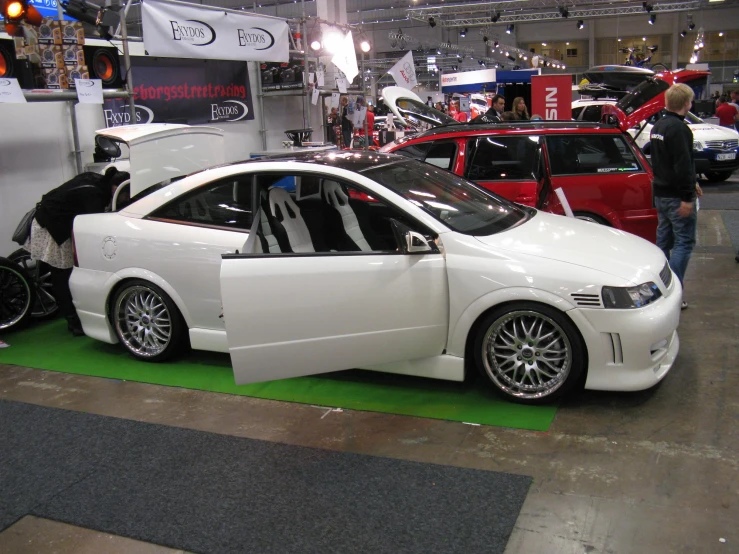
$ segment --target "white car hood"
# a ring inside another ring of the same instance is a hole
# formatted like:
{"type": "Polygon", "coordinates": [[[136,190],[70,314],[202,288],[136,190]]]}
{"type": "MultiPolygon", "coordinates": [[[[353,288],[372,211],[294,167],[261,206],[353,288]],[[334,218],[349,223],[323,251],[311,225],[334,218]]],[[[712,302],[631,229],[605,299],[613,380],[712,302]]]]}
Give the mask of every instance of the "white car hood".
{"type": "Polygon", "coordinates": [[[693,124],[689,126],[693,133],[694,139],[698,141],[715,140],[724,140],[739,139],[739,133],[732,129],[710,124],[693,124]]]}
{"type": "Polygon", "coordinates": [[[497,250],[530,255],[588,268],[612,275],[630,282],[635,285],[654,280],[665,265],[665,257],[661,250],[653,244],[635,235],[594,223],[538,211],[531,220],[517,227],[495,235],[476,237],[479,241],[497,250]]]}

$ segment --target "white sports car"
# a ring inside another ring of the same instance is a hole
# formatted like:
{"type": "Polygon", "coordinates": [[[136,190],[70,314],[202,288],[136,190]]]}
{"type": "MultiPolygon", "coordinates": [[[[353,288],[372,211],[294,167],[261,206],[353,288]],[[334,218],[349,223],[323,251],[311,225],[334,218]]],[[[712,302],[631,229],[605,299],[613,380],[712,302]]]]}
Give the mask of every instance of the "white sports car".
{"type": "Polygon", "coordinates": [[[467,367],[475,367],[500,391],[514,400],[533,403],[552,401],[578,385],[601,390],[639,390],[653,386],[667,374],[677,356],[681,289],[660,250],[649,242],[617,230],[516,205],[444,170],[408,158],[378,153],[352,151],[299,154],[290,159],[251,161],[207,169],[157,189],[117,213],[80,216],[74,222],[74,241],[78,263],[70,280],[74,301],[87,336],[110,343],[121,342],[136,358],[161,360],[186,347],[230,353],[237,384],[357,368],[461,381],[467,367]]]}

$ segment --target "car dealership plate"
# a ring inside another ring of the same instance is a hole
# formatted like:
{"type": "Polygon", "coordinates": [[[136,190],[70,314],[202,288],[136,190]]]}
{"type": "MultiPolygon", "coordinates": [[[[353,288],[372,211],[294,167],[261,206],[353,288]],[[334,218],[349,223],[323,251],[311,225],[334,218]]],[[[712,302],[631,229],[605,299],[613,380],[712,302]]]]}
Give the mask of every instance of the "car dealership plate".
{"type": "Polygon", "coordinates": [[[717,161],[730,160],[734,160],[736,157],[736,153],[724,153],[722,154],[718,154],[716,155],[716,159],[717,161]]]}

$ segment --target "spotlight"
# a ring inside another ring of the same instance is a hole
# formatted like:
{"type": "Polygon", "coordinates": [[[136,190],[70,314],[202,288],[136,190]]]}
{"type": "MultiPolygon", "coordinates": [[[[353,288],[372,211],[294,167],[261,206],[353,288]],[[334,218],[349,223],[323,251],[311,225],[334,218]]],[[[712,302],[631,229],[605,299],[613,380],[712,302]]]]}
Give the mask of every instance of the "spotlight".
{"type": "Polygon", "coordinates": [[[693,31],[695,28],[695,24],[691,21],[688,27],[690,31],[693,31]]]}
{"type": "Polygon", "coordinates": [[[465,29],[460,32],[460,37],[466,37],[467,31],[468,33],[468,28],[463,28],[465,29]]]}
{"type": "Polygon", "coordinates": [[[428,23],[431,28],[434,28],[436,25],[435,19],[433,17],[429,17],[428,19],[428,23]]]}
{"type": "Polygon", "coordinates": [[[489,41],[489,37],[485,36],[483,36],[483,42],[486,43],[489,41]]]}
{"type": "Polygon", "coordinates": [[[492,23],[496,23],[499,20],[500,16],[500,12],[496,12],[492,17],[491,15],[491,21],[492,23]]]}
{"type": "Polygon", "coordinates": [[[506,26],[506,32],[507,34],[511,34],[514,30],[514,24],[510,24],[506,26]]]}
{"type": "Polygon", "coordinates": [[[687,32],[686,30],[685,30],[683,30],[680,32],[680,36],[684,38],[685,36],[686,38],[687,32]]]}
{"type": "Polygon", "coordinates": [[[647,2],[645,0],[643,3],[643,7],[646,12],[649,13],[653,10],[653,6],[647,2]]]}
{"type": "Polygon", "coordinates": [[[566,6],[560,6],[559,9],[560,13],[563,18],[568,18],[569,14],[568,10],[566,6]]]}
{"type": "Polygon", "coordinates": [[[368,53],[371,49],[371,45],[369,41],[365,40],[363,40],[360,44],[360,48],[363,52],[368,53]]]}
{"type": "Polygon", "coordinates": [[[577,24],[577,28],[581,30],[582,29],[584,28],[584,20],[578,20],[577,24]]]}
{"type": "Polygon", "coordinates": [[[321,50],[322,46],[321,41],[316,38],[315,38],[311,41],[310,46],[312,50],[317,51],[321,50]]]}
{"type": "Polygon", "coordinates": [[[493,44],[493,46],[494,48],[499,46],[499,43],[496,39],[493,44]]]}
{"type": "Polygon", "coordinates": [[[456,71],[458,70],[458,66],[454,65],[451,67],[452,71],[456,71]]]}
{"type": "Polygon", "coordinates": [[[656,21],[656,14],[650,14],[649,20],[649,24],[652,25],[654,25],[656,21]]]}
{"type": "Polygon", "coordinates": [[[324,36],[323,44],[325,49],[330,53],[333,54],[337,53],[342,47],[343,37],[339,32],[333,31],[324,36]]]}

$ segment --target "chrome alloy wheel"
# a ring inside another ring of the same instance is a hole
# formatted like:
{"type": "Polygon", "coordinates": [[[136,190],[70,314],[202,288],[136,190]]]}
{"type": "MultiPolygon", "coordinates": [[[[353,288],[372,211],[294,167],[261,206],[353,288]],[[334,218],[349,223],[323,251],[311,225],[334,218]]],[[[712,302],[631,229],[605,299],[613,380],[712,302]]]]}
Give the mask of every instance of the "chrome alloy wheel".
{"type": "Polygon", "coordinates": [[[115,319],[114,323],[120,339],[130,351],[142,357],[151,357],[161,354],[170,343],[172,336],[172,317],[163,298],[153,290],[144,286],[132,286],[118,296],[115,308],[115,319]]]}
{"type": "Polygon", "coordinates": [[[549,396],[562,386],[570,373],[572,365],[572,346],[566,333],[559,324],[542,313],[526,310],[518,310],[503,315],[492,323],[483,337],[482,346],[482,358],[485,370],[496,386],[509,395],[524,399],[534,399],[549,396]]]}
{"type": "Polygon", "coordinates": [[[33,300],[33,296],[30,284],[21,272],[21,270],[11,267],[12,263],[7,265],[0,266],[0,330],[9,329],[17,324],[24,318],[31,307],[33,300]]]}

